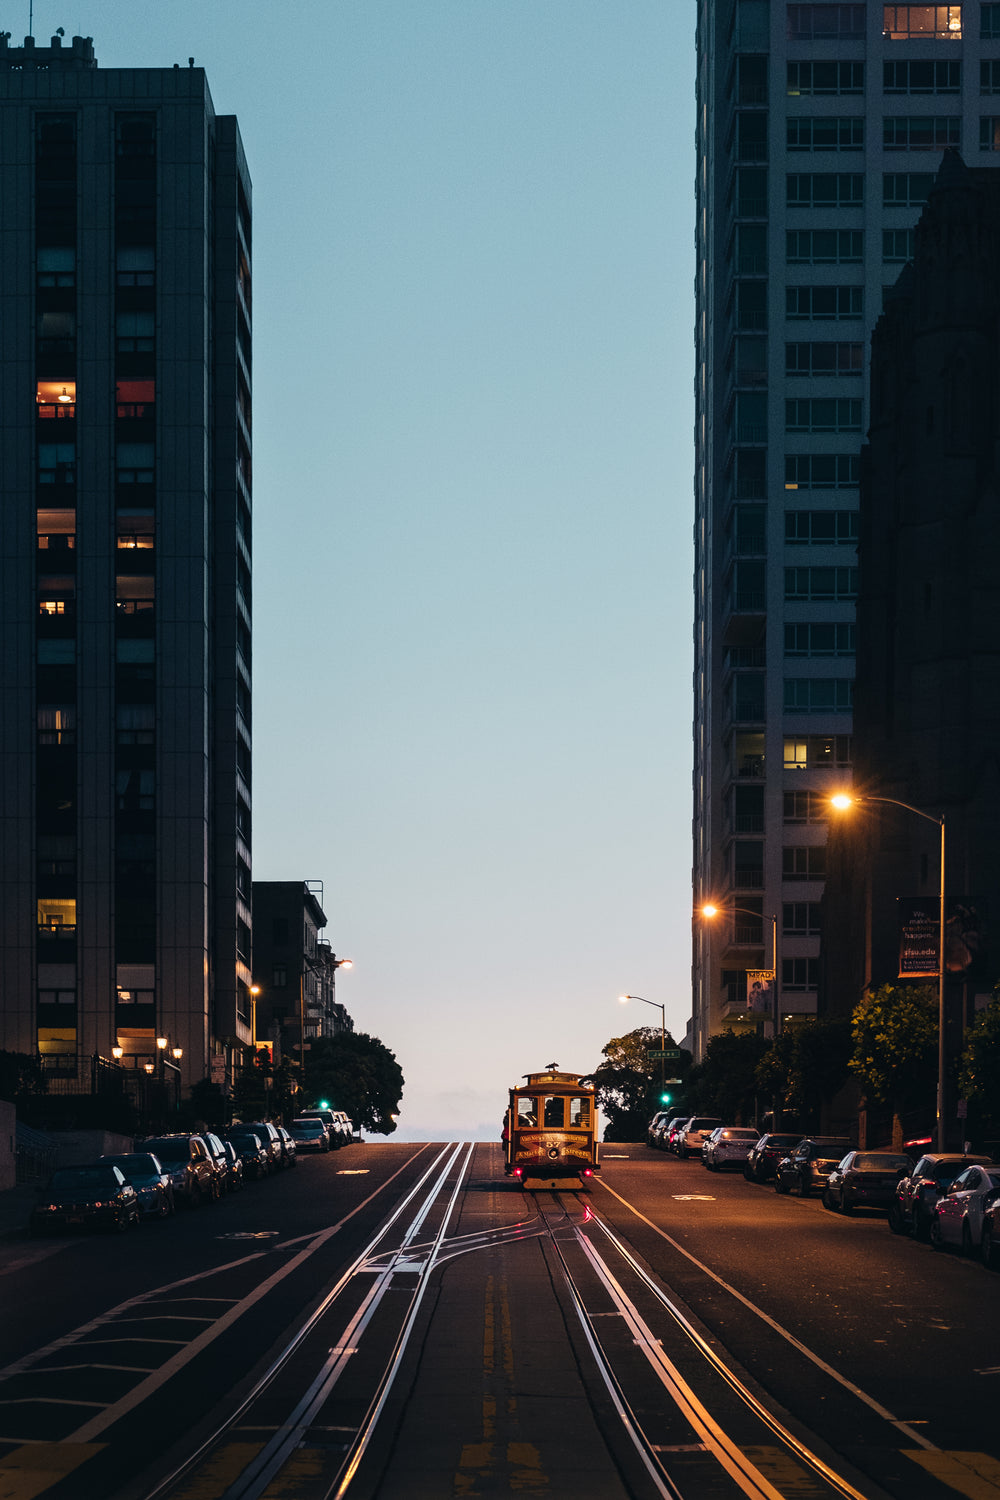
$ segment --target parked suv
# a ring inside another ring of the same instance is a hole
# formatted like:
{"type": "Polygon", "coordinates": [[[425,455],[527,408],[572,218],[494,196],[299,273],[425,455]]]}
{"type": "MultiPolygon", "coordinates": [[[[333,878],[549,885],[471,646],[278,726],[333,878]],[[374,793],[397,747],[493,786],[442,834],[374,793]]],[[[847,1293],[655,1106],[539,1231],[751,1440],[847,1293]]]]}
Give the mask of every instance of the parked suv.
{"type": "Polygon", "coordinates": [[[141,1149],[156,1156],[169,1175],[175,1199],[191,1208],[221,1197],[222,1186],[214,1158],[205,1139],[201,1135],[177,1134],[147,1139],[141,1143],[141,1149]]]}
{"type": "Polygon", "coordinates": [[[909,1175],[899,1180],[895,1197],[888,1210],[888,1225],[895,1234],[910,1232],[919,1240],[928,1236],[935,1206],[940,1196],[947,1192],[952,1182],[970,1165],[991,1165],[990,1158],[986,1156],[967,1156],[955,1153],[929,1153],[920,1158],[909,1175]]]}
{"type": "Polygon", "coordinates": [[[795,1186],[802,1197],[808,1197],[814,1189],[825,1189],[830,1173],[851,1148],[851,1141],[845,1137],[812,1136],[802,1139],[789,1154],[778,1161],[775,1174],[775,1188],[777,1193],[786,1193],[795,1186]]]}
{"type": "Polygon", "coordinates": [[[269,1122],[254,1121],[243,1124],[238,1128],[244,1131],[248,1131],[258,1136],[268,1156],[268,1169],[271,1173],[281,1170],[284,1163],[284,1156],[280,1137],[275,1126],[269,1122]]]}

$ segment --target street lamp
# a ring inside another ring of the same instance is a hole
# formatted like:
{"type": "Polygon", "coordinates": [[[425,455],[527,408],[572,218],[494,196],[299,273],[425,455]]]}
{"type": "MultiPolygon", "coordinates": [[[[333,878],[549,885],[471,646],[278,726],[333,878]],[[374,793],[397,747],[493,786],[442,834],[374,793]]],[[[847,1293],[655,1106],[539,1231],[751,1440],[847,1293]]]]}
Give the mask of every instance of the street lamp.
{"type": "Polygon", "coordinates": [[[249,993],[251,1001],[251,1049],[253,1054],[256,1055],[256,1010],[257,998],[261,991],[261,986],[257,984],[251,984],[249,987],[249,993]]]}
{"type": "Polygon", "coordinates": [[[937,824],[940,830],[939,883],[938,998],[939,1026],[936,1125],[937,1151],[946,1151],[944,1106],[946,1074],[945,1040],[946,916],[946,837],[945,816],[932,814],[898,799],[879,795],[838,793],[830,798],[831,804],[837,811],[845,811],[855,805],[867,803],[883,803],[902,808],[926,821],[937,824]]]}
{"type": "Polygon", "coordinates": [[[626,994],[618,997],[619,1003],[624,1004],[631,1000],[637,1000],[660,1009],[661,1015],[661,1092],[665,1092],[666,1080],[665,1055],[665,1004],[648,1001],[642,996],[626,994]]]}
{"type": "MultiPolygon", "coordinates": [[[[772,967],[773,971],[772,1016],[773,1035],[776,1039],[779,1034],[780,1013],[779,1002],[778,944],[777,914],[770,914],[768,919],[772,925],[772,967]]],[[[735,915],[741,914],[763,920],[763,913],[736,906],[721,908],[710,902],[700,908],[700,914],[707,919],[712,920],[717,916],[730,914],[735,915]]]]}

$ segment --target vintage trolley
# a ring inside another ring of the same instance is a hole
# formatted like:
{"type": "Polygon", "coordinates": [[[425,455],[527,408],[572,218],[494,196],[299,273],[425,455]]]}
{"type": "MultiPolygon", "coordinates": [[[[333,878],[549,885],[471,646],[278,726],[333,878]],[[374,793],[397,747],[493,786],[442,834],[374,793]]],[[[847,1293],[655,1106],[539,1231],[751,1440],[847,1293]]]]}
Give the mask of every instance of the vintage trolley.
{"type": "Polygon", "coordinates": [[[583,1188],[599,1168],[596,1103],[593,1084],[584,1081],[581,1075],[559,1071],[552,1064],[547,1071],[526,1074],[524,1084],[510,1089],[504,1132],[505,1170],[528,1188],[583,1188]]]}

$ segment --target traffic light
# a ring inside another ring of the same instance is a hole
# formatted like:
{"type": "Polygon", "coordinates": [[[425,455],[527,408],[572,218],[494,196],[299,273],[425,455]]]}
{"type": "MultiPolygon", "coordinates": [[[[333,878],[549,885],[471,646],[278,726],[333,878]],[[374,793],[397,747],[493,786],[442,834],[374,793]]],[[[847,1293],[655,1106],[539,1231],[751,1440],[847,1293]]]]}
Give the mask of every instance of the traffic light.
{"type": "Polygon", "coordinates": [[[669,1105],[672,1101],[672,1095],[668,1092],[663,1092],[660,1097],[661,1101],[664,1105],[669,1105]]]}
{"type": "Polygon", "coordinates": [[[322,1098],[319,1102],[317,1107],[321,1109],[326,1110],[330,1108],[330,1104],[328,1100],[322,1098]]]}

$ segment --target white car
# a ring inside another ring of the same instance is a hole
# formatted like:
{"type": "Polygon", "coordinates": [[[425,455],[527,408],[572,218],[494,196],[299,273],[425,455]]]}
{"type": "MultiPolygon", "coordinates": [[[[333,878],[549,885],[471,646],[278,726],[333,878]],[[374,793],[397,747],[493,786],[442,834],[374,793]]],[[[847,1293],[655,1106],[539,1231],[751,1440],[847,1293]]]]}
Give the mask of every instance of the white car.
{"type": "Polygon", "coordinates": [[[980,1245],[985,1210],[1000,1197],[1000,1167],[971,1165],[958,1175],[934,1206],[930,1223],[930,1239],[935,1248],[942,1249],[949,1245],[959,1246],[967,1254],[980,1245]]]}
{"type": "Polygon", "coordinates": [[[731,1126],[716,1130],[709,1140],[704,1153],[705,1166],[710,1170],[719,1170],[728,1166],[742,1166],[746,1161],[753,1147],[760,1137],[757,1129],[731,1126]]]}
{"type": "Polygon", "coordinates": [[[712,1118],[695,1116],[688,1120],[677,1140],[677,1154],[683,1159],[693,1154],[700,1154],[703,1142],[717,1127],[722,1126],[724,1122],[716,1117],[712,1118]]]}

